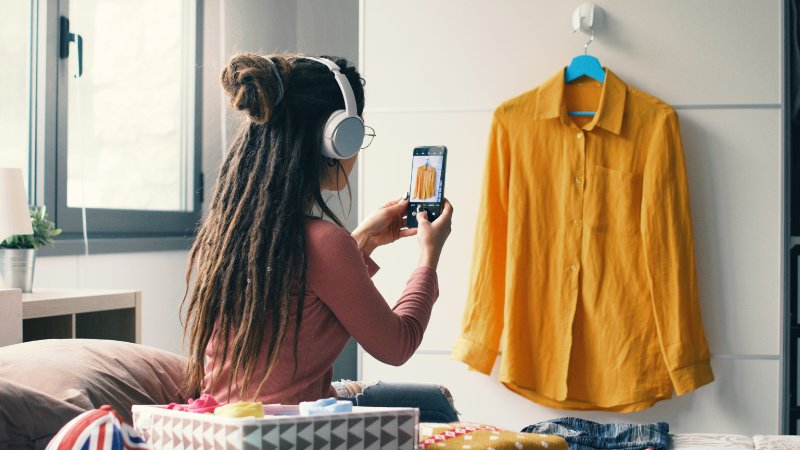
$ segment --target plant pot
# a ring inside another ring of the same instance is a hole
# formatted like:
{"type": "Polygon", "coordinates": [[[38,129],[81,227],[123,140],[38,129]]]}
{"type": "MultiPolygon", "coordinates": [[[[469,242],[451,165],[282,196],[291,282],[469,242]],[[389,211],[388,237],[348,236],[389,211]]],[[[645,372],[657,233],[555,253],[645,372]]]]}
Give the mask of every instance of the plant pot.
{"type": "Polygon", "coordinates": [[[21,289],[23,293],[30,293],[32,288],[36,251],[35,249],[8,249],[2,248],[0,251],[0,277],[6,288],[17,288],[21,289]]]}

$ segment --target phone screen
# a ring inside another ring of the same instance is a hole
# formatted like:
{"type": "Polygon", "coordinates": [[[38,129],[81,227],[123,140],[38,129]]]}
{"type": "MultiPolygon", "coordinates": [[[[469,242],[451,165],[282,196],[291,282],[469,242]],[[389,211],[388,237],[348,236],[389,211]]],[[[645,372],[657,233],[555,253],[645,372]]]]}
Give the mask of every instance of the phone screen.
{"type": "Polygon", "coordinates": [[[441,214],[442,203],[444,196],[444,187],[447,151],[446,146],[427,146],[414,148],[412,156],[411,177],[409,192],[410,200],[407,218],[407,227],[412,228],[417,227],[416,213],[423,208],[428,214],[428,220],[433,221],[441,214]]]}

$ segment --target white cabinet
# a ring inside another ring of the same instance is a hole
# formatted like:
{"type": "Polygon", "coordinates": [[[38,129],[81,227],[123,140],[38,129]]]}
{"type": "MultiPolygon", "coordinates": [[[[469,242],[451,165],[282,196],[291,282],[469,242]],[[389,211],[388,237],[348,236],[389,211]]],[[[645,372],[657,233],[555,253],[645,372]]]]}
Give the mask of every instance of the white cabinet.
{"type": "Polygon", "coordinates": [[[19,290],[0,290],[0,345],[7,345],[20,342],[46,339],[79,338],[108,339],[140,343],[140,314],[141,292],[133,290],[97,290],[75,289],[71,290],[41,289],[29,294],[20,294],[19,290]]]}
{"type": "Polygon", "coordinates": [[[21,291],[18,289],[0,289],[0,346],[15,344],[22,342],[22,306],[21,291]]]}

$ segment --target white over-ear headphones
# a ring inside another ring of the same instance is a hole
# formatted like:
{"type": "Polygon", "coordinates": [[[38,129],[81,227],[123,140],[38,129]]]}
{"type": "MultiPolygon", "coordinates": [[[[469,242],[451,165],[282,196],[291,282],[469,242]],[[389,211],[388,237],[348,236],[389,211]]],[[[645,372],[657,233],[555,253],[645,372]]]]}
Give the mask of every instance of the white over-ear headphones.
{"type": "Polygon", "coordinates": [[[365,134],[365,129],[363,121],[357,114],[357,103],[351,86],[346,76],[342,74],[338,65],[329,59],[301,56],[303,58],[319,62],[329,68],[338,84],[344,98],[345,110],[335,110],[327,120],[323,128],[321,151],[324,156],[335,159],[347,159],[352,157],[360,150],[365,134]]]}

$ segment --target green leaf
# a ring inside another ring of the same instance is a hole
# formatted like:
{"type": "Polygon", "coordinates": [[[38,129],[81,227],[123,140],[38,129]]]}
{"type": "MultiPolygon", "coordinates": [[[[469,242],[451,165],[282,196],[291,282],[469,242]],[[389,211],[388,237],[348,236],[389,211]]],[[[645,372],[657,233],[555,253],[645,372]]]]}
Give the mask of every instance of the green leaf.
{"type": "Polygon", "coordinates": [[[30,207],[30,214],[33,232],[33,235],[15,235],[8,238],[4,241],[0,242],[0,248],[24,249],[29,248],[37,249],[42,246],[52,245],[54,242],[53,237],[60,235],[62,230],[55,227],[54,223],[48,219],[45,206],[30,207]]]}

